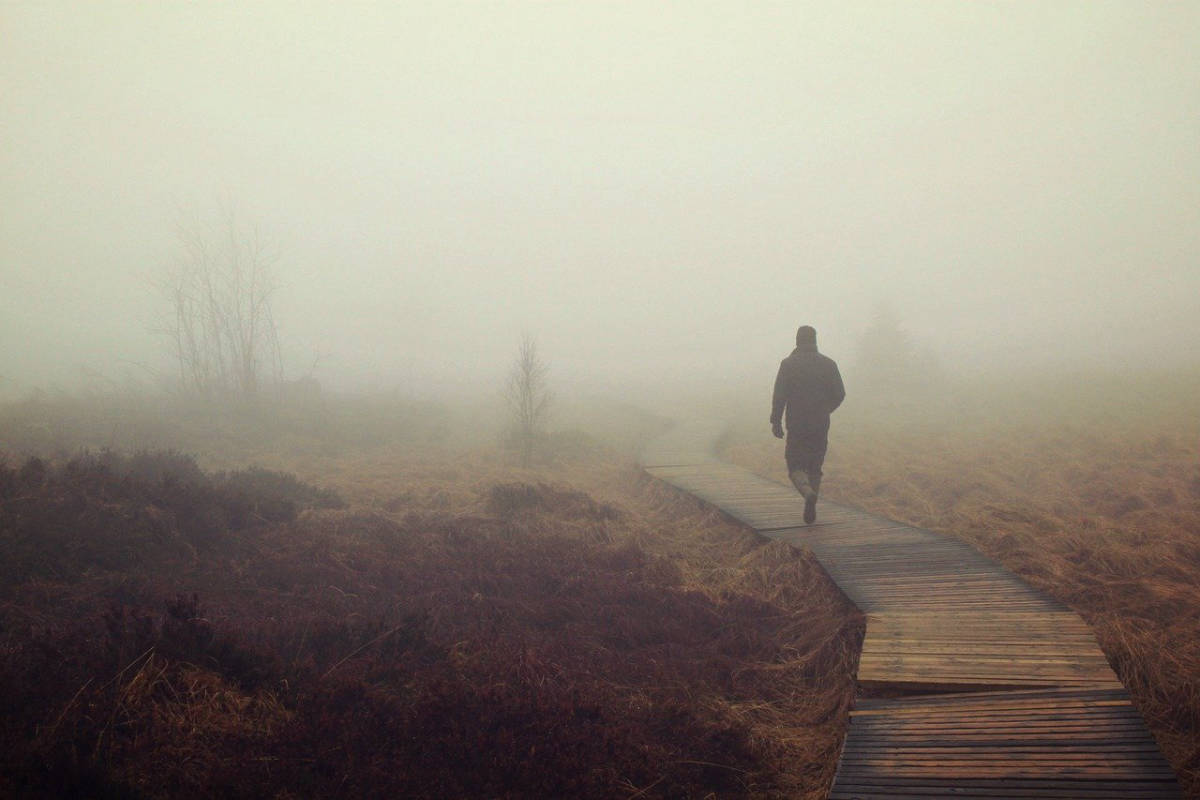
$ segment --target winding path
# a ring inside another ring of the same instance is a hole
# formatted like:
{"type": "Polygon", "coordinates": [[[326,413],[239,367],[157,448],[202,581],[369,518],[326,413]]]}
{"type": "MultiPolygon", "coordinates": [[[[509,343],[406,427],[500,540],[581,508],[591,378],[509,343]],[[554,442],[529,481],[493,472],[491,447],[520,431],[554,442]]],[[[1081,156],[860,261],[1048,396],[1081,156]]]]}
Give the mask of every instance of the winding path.
{"type": "Polygon", "coordinates": [[[794,490],[717,459],[712,453],[724,426],[707,421],[683,422],[645,448],[640,462],[648,473],[709,503],[765,536],[810,549],[838,586],[868,617],[857,677],[859,687],[894,698],[857,700],[829,797],[846,798],[1179,798],[1180,792],[1173,773],[1082,617],[1031,587],[963,542],[823,500],[816,524],[803,525],[803,501],[794,490]]]}

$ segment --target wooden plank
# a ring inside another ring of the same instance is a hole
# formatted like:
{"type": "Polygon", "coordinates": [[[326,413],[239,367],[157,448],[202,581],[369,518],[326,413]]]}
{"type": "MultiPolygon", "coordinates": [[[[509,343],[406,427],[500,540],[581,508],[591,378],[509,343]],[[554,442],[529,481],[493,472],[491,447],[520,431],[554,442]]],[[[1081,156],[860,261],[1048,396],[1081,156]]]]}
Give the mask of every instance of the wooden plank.
{"type": "Polygon", "coordinates": [[[1039,691],[875,700],[854,711],[831,797],[979,796],[984,797],[1178,797],[1174,776],[1123,690],[1052,690],[1039,691]],[[1068,776],[1076,779],[1069,783],[1034,783],[1068,776]],[[1104,782],[1103,778],[1122,778],[1122,783],[1104,782]]]}
{"type": "Polygon", "coordinates": [[[873,713],[924,713],[927,709],[950,708],[962,711],[989,708],[1052,707],[1082,705],[1086,706],[1118,704],[1129,705],[1130,699],[1126,689],[1073,691],[1049,689],[1018,692],[984,692],[967,695],[947,696],[933,695],[921,697],[889,698],[861,698],[850,715],[855,716],[873,713]]]}
{"type": "Polygon", "coordinates": [[[1173,784],[1164,782],[1117,782],[1116,788],[1090,788],[1102,782],[1060,781],[1071,785],[1048,785],[1019,788],[1013,786],[1014,781],[992,782],[990,788],[971,788],[964,786],[966,779],[942,784],[927,780],[921,780],[912,785],[896,785],[892,780],[881,786],[872,784],[836,787],[829,797],[833,800],[884,800],[888,798],[922,798],[941,797],[990,799],[995,798],[1010,798],[1014,800],[1025,798],[1074,798],[1081,800],[1108,798],[1115,800],[1140,800],[1144,798],[1179,798],[1178,789],[1173,784]]]}

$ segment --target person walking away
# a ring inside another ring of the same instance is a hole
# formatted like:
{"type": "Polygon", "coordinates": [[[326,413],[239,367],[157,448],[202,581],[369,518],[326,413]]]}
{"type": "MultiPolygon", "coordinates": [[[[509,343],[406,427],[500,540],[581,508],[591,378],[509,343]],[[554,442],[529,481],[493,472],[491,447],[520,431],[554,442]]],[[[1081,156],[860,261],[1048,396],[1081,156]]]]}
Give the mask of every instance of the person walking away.
{"type": "Polygon", "coordinates": [[[831,413],[841,404],[845,396],[844,385],[836,363],[817,351],[815,328],[806,325],[799,328],[796,335],[796,346],[792,353],[782,361],[775,381],[770,422],[775,438],[785,438],[783,424],[786,418],[785,457],[790,480],[805,499],[804,521],[809,525],[816,520],[816,505],[822,474],[822,466],[826,454],[831,413]]]}

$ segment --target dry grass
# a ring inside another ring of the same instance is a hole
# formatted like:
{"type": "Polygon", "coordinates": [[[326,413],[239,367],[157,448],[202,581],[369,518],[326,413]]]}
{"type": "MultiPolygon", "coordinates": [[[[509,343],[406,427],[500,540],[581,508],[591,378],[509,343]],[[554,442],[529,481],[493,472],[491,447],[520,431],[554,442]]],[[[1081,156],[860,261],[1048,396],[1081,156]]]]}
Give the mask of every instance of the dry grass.
{"type": "MultiPolygon", "coordinates": [[[[314,464],[281,457],[270,465],[323,481],[359,506],[394,517],[431,511],[495,514],[537,536],[557,536],[609,547],[629,547],[650,556],[671,581],[725,608],[752,600],[759,603],[747,612],[752,619],[773,618],[771,638],[779,644],[769,657],[732,668],[739,685],[756,687],[745,695],[724,688],[701,700],[724,717],[743,723],[775,774],[771,782],[753,783],[753,794],[822,797],[832,775],[853,691],[851,679],[861,636],[861,620],[810,557],[778,542],[767,542],[700,502],[650,478],[612,453],[593,447],[586,452],[536,469],[521,469],[503,451],[484,449],[454,453],[427,447],[423,452],[381,450],[330,458],[314,464]]],[[[660,796],[661,785],[644,796],[660,796]]]]}
{"type": "MultiPolygon", "coordinates": [[[[366,447],[313,447],[301,436],[298,447],[264,446],[254,461],[337,492],[350,507],[336,510],[336,498],[267,471],[205,474],[170,456],[183,478],[117,467],[82,469],[53,464],[0,474],[0,512],[8,515],[0,547],[22,555],[0,589],[0,794],[103,796],[394,796],[583,797],[824,796],[846,720],[861,622],[817,567],[797,551],[760,539],[692,499],[646,477],[623,459],[576,436],[553,464],[521,470],[501,451],[487,448],[454,451],[411,443],[366,447]]],[[[206,467],[240,468],[241,455],[207,454],[206,467]]]]}
{"type": "MultiPolygon", "coordinates": [[[[1145,384],[1125,382],[1117,393],[1085,384],[1072,386],[1070,393],[1030,389],[1024,398],[994,398],[986,413],[948,414],[940,421],[857,410],[835,418],[824,486],[827,497],[968,541],[1030,583],[1080,612],[1094,628],[1099,641],[1192,797],[1200,797],[1200,463],[1194,386],[1155,391],[1145,384]],[[1027,397],[1038,416],[1011,412],[1027,397]]],[[[732,461],[785,481],[779,444],[757,431],[737,435],[727,450],[732,461]]]]}
{"type": "MultiPolygon", "coordinates": [[[[498,447],[433,444],[462,423],[449,414],[397,422],[395,405],[318,409],[264,431],[257,417],[190,422],[177,440],[167,411],[122,410],[118,421],[140,444],[193,448],[208,475],[171,457],[191,489],[163,480],[152,457],[114,483],[90,469],[58,472],[63,461],[0,471],[3,582],[0,587],[0,794],[103,796],[580,796],[585,797],[824,796],[844,726],[862,621],[804,553],[756,537],[702,504],[644,476],[623,456],[577,434],[558,437],[551,462],[523,470],[498,447]],[[336,493],[349,507],[336,510],[334,497],[288,481],[280,472],[336,493]],[[251,463],[277,472],[238,472],[251,463]]],[[[965,539],[1086,616],[1193,797],[1200,796],[1200,477],[1193,387],[1156,393],[1137,385],[1117,403],[1042,389],[939,408],[939,421],[848,408],[836,417],[825,485],[827,496],[965,539]],[[1035,424],[1004,410],[1024,405],[1044,412],[1035,424]]],[[[41,446],[71,452],[84,442],[120,445],[110,413],[60,425],[79,407],[26,404],[0,421],[0,449],[17,452],[41,446]]],[[[731,459],[783,481],[780,446],[757,425],[732,437],[731,459]]],[[[649,435],[657,420],[619,420],[612,427],[649,435]]]]}

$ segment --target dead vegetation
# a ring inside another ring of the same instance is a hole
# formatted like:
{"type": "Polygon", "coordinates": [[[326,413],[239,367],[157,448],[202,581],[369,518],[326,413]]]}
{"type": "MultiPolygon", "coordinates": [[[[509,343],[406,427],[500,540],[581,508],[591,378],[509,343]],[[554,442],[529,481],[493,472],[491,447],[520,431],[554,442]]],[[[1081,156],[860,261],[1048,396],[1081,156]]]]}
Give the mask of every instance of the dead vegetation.
{"type": "MultiPolygon", "coordinates": [[[[1028,385],[975,397],[934,421],[930,415],[898,417],[861,408],[835,420],[825,482],[827,497],[916,525],[963,538],[1035,586],[1080,612],[1095,630],[1100,643],[1192,797],[1200,797],[1200,543],[1200,431],[1194,409],[1195,381],[1126,380],[1110,384],[1028,385]]],[[[784,482],[781,454],[765,434],[741,434],[726,454],[738,463],[784,482]]]]}
{"type": "Polygon", "coordinates": [[[584,797],[824,796],[849,708],[860,621],[818,569],[798,551],[756,537],[593,445],[577,443],[553,467],[515,468],[499,448],[457,452],[426,447],[277,451],[264,468],[209,474],[177,454],[95,455],[66,460],[12,462],[0,474],[0,523],[5,574],[0,590],[0,793],[30,796],[237,797],[393,796],[584,797]]]}

